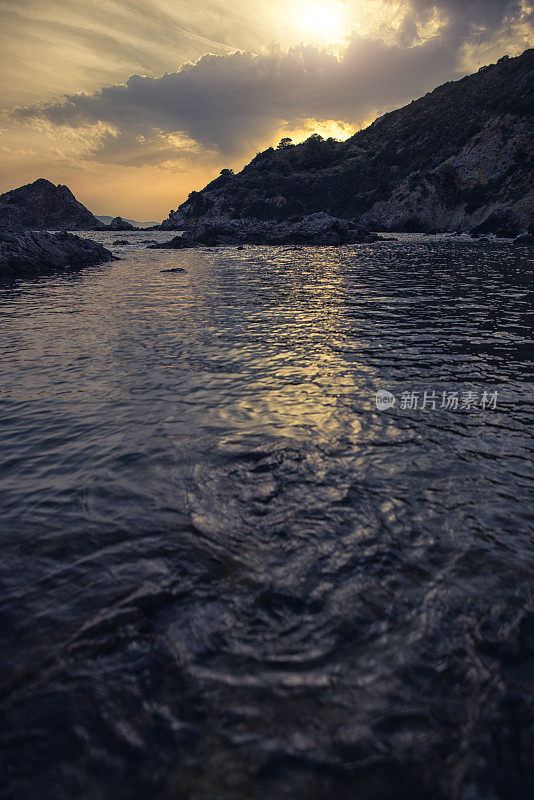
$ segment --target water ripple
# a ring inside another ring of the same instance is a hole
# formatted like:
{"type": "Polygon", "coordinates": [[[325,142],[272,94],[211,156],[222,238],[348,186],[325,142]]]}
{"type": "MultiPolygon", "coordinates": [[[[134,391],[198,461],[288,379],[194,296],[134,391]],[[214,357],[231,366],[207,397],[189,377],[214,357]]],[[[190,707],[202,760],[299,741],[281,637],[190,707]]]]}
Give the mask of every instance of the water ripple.
{"type": "Polygon", "coordinates": [[[134,232],[119,261],[70,276],[23,282],[0,291],[0,417],[2,665],[0,669],[3,799],[54,800],[162,797],[175,800],[304,799],[531,798],[533,791],[534,650],[532,324],[533,264],[525,249],[455,237],[400,236],[398,241],[338,248],[259,248],[187,251],[145,251],[134,232]],[[375,391],[498,392],[497,410],[375,409],[375,391]]]}

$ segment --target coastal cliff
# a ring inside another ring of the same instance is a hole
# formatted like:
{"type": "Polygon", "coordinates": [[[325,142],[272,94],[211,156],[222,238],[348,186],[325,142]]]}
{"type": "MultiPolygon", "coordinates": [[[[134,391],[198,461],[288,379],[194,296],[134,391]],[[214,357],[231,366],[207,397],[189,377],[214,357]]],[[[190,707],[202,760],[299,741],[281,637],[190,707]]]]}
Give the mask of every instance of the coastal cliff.
{"type": "Polygon", "coordinates": [[[314,135],[298,146],[285,139],[278,146],[258,154],[239,174],[226,169],[200,192],[195,192],[161,224],[164,229],[179,230],[200,222],[250,218],[279,221],[320,212],[352,220],[378,231],[440,231],[471,230],[513,237],[530,228],[534,220],[534,150],[533,127],[534,91],[534,49],[516,58],[503,57],[497,64],[480,69],[476,74],[446,84],[405,107],[382,116],[371,125],[343,143],[314,135]]]}

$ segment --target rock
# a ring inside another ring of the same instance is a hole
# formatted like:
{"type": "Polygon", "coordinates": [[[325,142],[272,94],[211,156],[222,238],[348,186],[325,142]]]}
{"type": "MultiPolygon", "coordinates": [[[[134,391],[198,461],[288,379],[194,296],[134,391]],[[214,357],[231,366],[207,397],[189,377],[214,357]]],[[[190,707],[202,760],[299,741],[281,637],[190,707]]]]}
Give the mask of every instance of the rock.
{"type": "Polygon", "coordinates": [[[376,242],[382,238],[350,221],[337,218],[321,212],[300,218],[295,222],[287,221],[275,223],[252,219],[240,219],[225,221],[206,221],[193,226],[181,236],[178,236],[167,242],[150,245],[151,249],[181,249],[201,246],[240,245],[246,244],[267,245],[282,245],[295,244],[316,246],[376,242]]]}
{"type": "Polygon", "coordinates": [[[57,271],[74,270],[87,266],[117,260],[111,252],[95,242],[66,232],[57,233],[37,232],[21,229],[8,231],[4,229],[0,231],[0,279],[5,280],[21,277],[30,277],[53,273],[57,271]]]}
{"type": "Polygon", "coordinates": [[[517,245],[521,245],[530,246],[534,245],[534,233],[524,232],[515,239],[514,238],[513,244],[517,245]]]}
{"type": "Polygon", "coordinates": [[[139,230],[131,224],[125,221],[122,217],[118,216],[111,220],[108,226],[105,226],[107,230],[116,231],[130,231],[139,230]]]}
{"type": "Polygon", "coordinates": [[[118,239],[120,240],[116,240],[113,242],[113,246],[126,246],[130,244],[131,243],[126,240],[122,240],[118,239]]]}
{"type": "Polygon", "coordinates": [[[501,208],[494,211],[481,223],[472,229],[472,234],[493,234],[499,237],[506,238],[512,238],[516,237],[521,229],[521,225],[518,215],[510,209],[501,208]]]}
{"type": "Polygon", "coordinates": [[[155,243],[147,246],[147,249],[182,249],[196,246],[188,239],[181,236],[177,236],[172,239],[162,243],[155,243]]]}
{"type": "Polygon", "coordinates": [[[176,267],[178,268],[174,268],[164,269],[160,271],[163,273],[185,273],[186,271],[185,269],[176,267]]]}
{"type": "Polygon", "coordinates": [[[16,233],[9,230],[4,229],[0,229],[0,245],[5,244],[16,244],[18,240],[18,237],[16,233]]]}
{"type": "Polygon", "coordinates": [[[105,226],[83,205],[76,199],[68,187],[63,185],[56,185],[45,179],[41,178],[30,184],[23,186],[0,195],[0,228],[19,228],[24,227],[39,230],[65,228],[77,230],[102,230],[105,226]]]}
{"type": "Polygon", "coordinates": [[[145,239],[147,240],[143,240],[139,243],[147,245],[150,244],[155,244],[156,242],[156,240],[150,239],[145,239]]]}

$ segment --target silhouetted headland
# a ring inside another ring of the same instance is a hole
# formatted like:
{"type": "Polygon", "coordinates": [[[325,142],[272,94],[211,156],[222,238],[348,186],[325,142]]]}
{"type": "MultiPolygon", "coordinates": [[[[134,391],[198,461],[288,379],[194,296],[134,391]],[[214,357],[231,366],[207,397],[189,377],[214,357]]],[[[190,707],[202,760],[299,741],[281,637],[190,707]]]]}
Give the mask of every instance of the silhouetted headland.
{"type": "Polygon", "coordinates": [[[532,137],[532,112],[534,108],[534,49],[516,58],[503,57],[497,64],[481,68],[476,74],[448,83],[403,108],[381,116],[370,126],[343,142],[315,135],[295,146],[288,138],[260,153],[237,175],[227,168],[201,191],[193,191],[185,202],[162,223],[163,229],[180,230],[199,222],[249,218],[278,221],[319,212],[356,221],[362,226],[381,231],[425,232],[472,231],[513,238],[530,229],[534,218],[534,143],[532,137]]]}

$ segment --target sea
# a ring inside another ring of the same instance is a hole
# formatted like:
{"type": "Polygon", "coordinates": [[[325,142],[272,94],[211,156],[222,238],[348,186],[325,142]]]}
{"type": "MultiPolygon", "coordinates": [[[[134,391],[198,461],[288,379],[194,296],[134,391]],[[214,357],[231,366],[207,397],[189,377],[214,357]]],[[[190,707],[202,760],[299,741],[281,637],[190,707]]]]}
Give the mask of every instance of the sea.
{"type": "Polygon", "coordinates": [[[232,247],[179,250],[147,249],[146,240],[166,241],[168,232],[89,233],[121,259],[75,272],[0,286],[0,799],[5,800],[525,800],[534,797],[534,560],[533,249],[502,240],[480,241],[467,236],[398,234],[397,240],[339,247],[232,247]]]}

